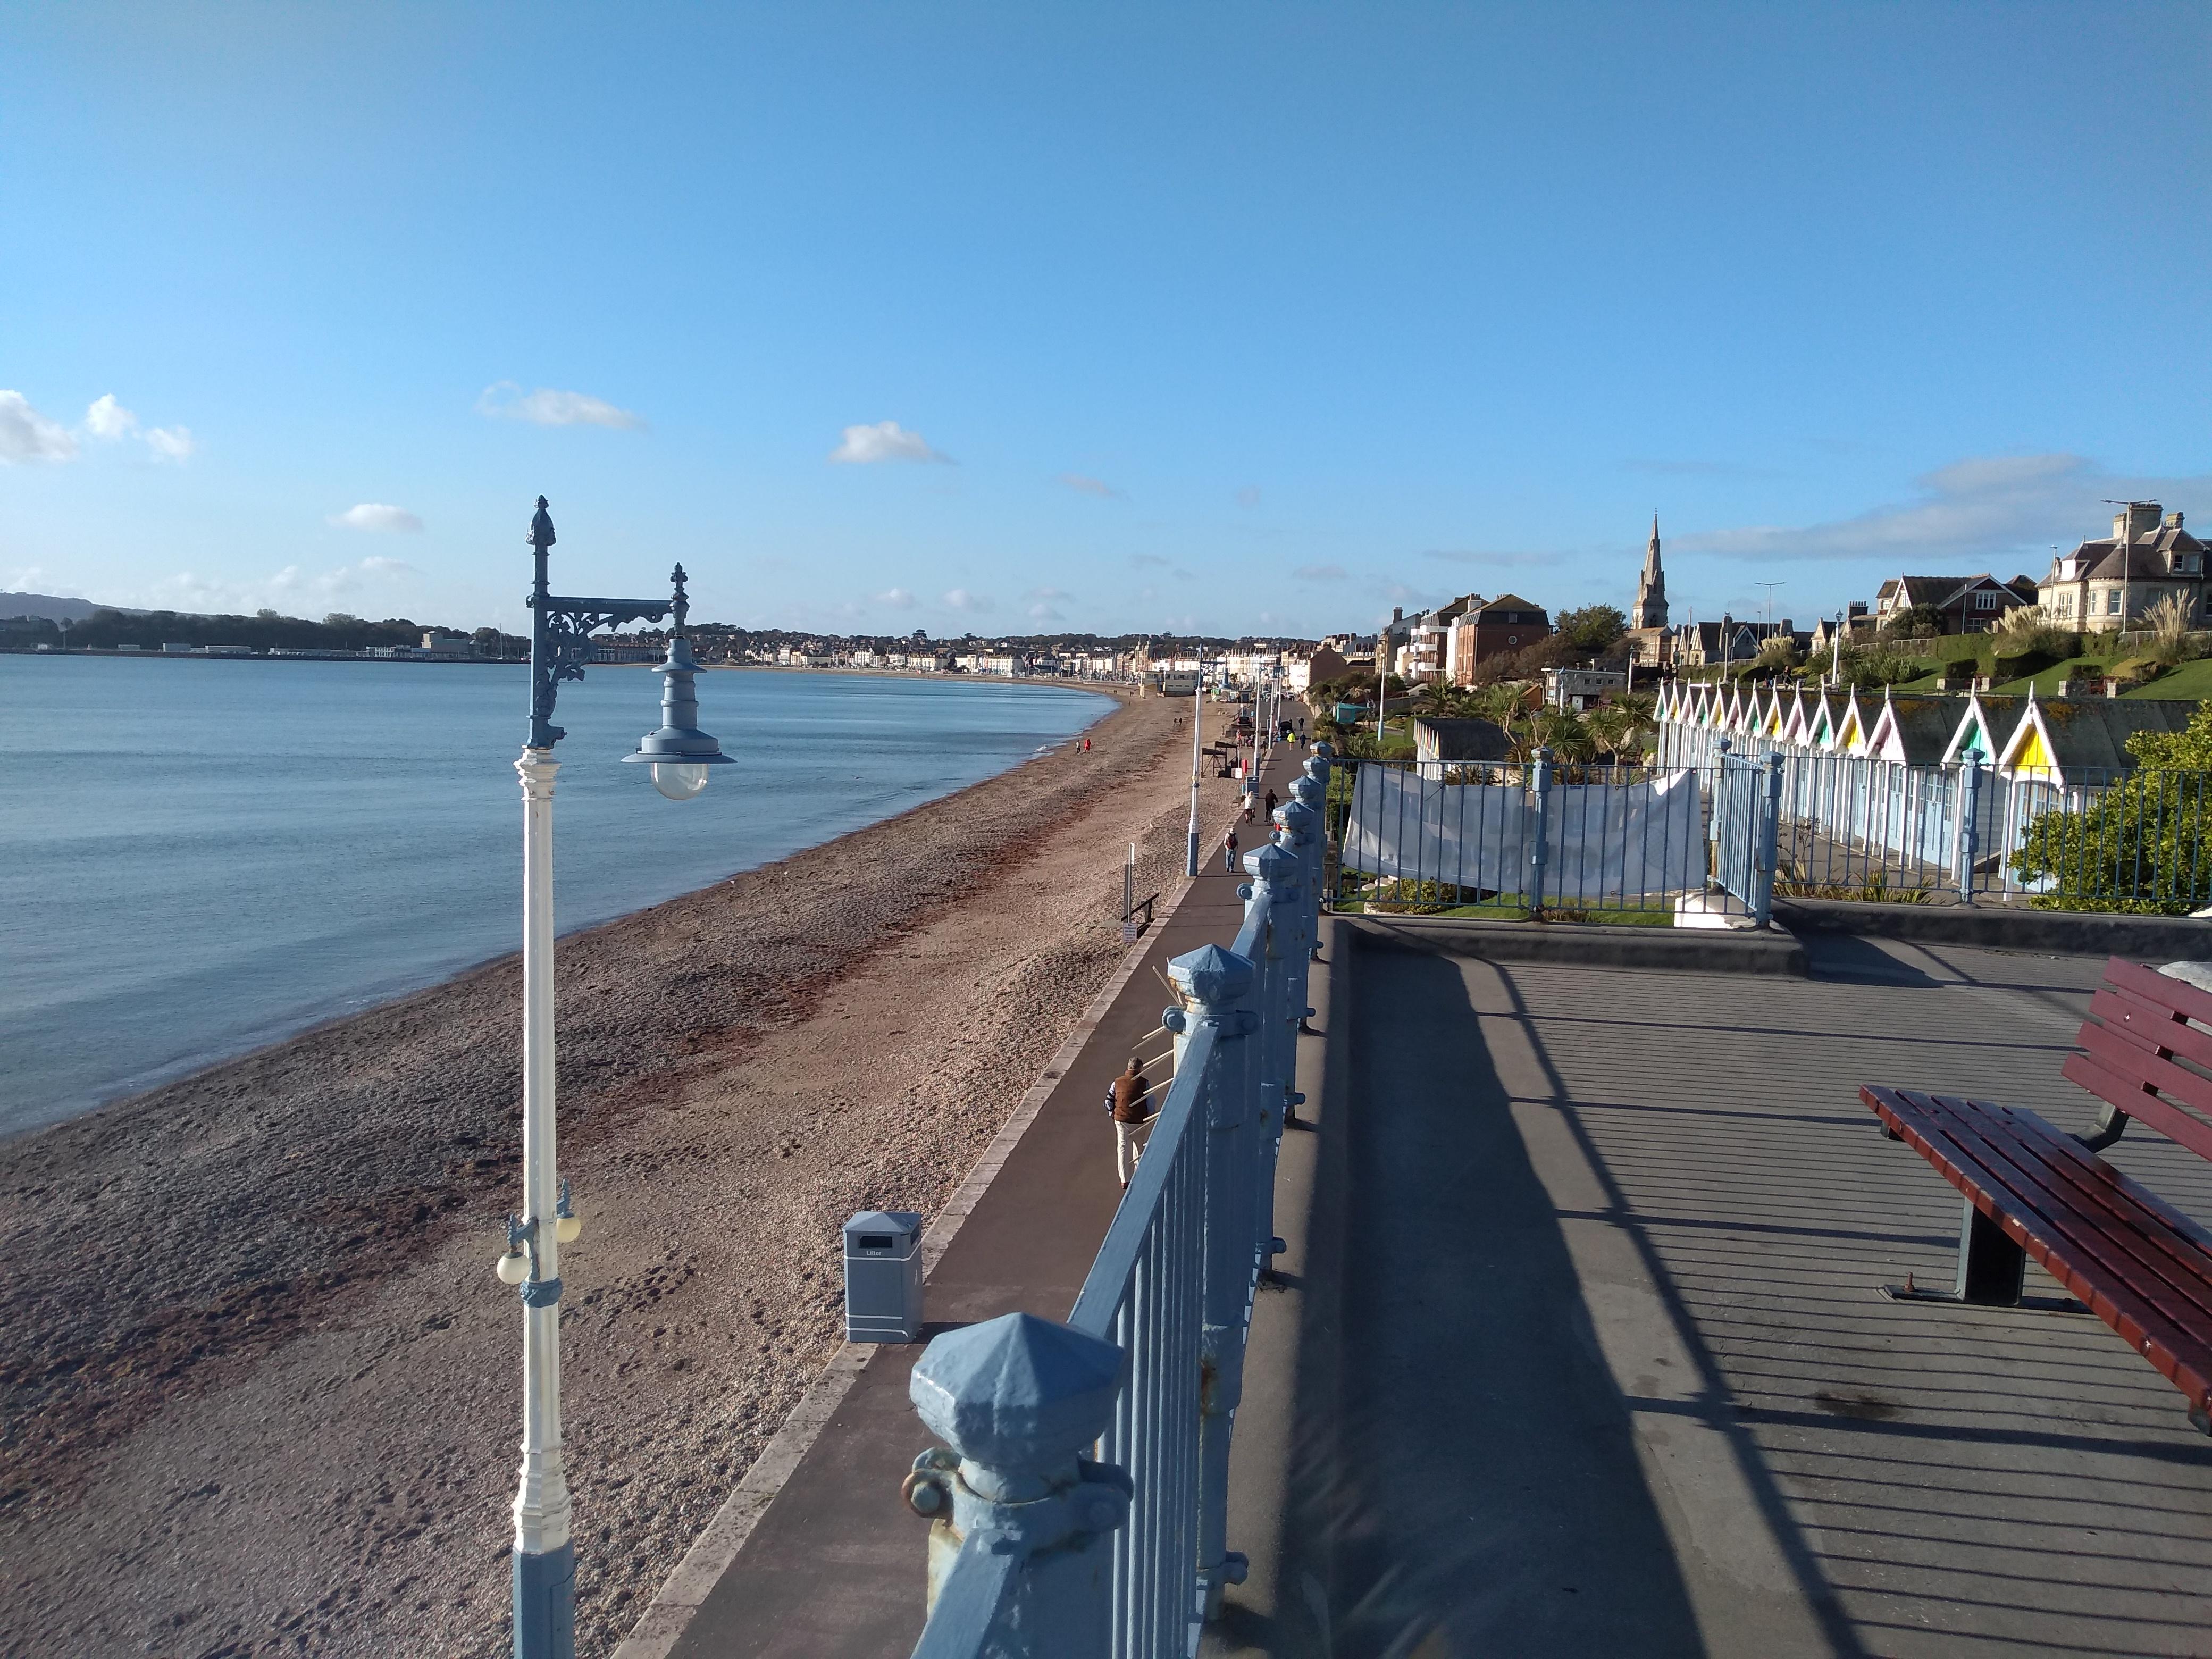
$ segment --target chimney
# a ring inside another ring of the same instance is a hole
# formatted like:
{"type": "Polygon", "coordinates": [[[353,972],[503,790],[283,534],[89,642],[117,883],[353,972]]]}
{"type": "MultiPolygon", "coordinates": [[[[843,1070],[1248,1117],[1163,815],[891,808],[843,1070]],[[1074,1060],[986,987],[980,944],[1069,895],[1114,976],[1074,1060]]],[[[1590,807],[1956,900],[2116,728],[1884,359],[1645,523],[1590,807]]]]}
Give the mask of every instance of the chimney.
{"type": "Polygon", "coordinates": [[[2181,511],[2177,510],[2166,515],[2165,522],[2166,528],[2179,530],[2183,527],[2184,515],[2181,511]]]}
{"type": "Polygon", "coordinates": [[[2130,501],[2122,514],[2114,516],[2114,538],[2130,544],[2141,535],[2158,528],[2163,511],[2161,503],[2155,501],[2130,501]]]}

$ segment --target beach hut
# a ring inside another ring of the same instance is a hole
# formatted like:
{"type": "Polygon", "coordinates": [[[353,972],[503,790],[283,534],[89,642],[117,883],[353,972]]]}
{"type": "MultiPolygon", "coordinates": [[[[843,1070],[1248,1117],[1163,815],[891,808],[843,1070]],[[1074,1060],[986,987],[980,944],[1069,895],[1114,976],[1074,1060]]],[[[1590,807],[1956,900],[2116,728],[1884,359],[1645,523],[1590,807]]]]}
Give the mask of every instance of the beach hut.
{"type": "Polygon", "coordinates": [[[1776,732],[1778,741],[1786,745],[1802,747],[1804,744],[1804,736],[1808,711],[1802,688],[1794,688],[1784,708],[1783,716],[1776,732]]]}
{"type": "Polygon", "coordinates": [[[1867,728],[1861,758],[1851,763],[1861,811],[1860,834],[1865,846],[1898,855],[1898,873],[1904,881],[1922,883],[1945,878],[1952,867],[1956,844],[1956,787],[1939,763],[1956,726],[1950,699],[1923,696],[1898,696],[1886,687],[1882,703],[1867,728]]]}
{"type": "Polygon", "coordinates": [[[1880,760],[1914,766],[1934,766],[1943,763],[1958,726],[1957,698],[1911,695],[1898,696],[1886,692],[1883,706],[1868,734],[1866,752],[1880,760]]]}
{"type": "Polygon", "coordinates": [[[2134,769],[2136,759],[2126,749],[2126,738],[2140,732],[2177,732],[2185,730],[2199,704],[2192,701],[2105,698],[2039,701],[2031,692],[2020,719],[1996,756],[1996,765],[2001,777],[2029,780],[2062,788],[2097,787],[2134,769]]]}
{"type": "Polygon", "coordinates": [[[1770,684],[1763,730],[1765,736],[1777,742],[1781,741],[1788,715],[1788,703],[1779,682],[1770,684]]]}
{"type": "Polygon", "coordinates": [[[1838,699],[1835,692],[1824,686],[1813,703],[1808,706],[1801,741],[1808,749],[1826,750],[1832,738],[1838,699]]]}
{"type": "Polygon", "coordinates": [[[2016,696],[1970,693],[1940,760],[1946,764],[1969,761],[1985,766],[1993,765],[2013,725],[2016,723],[2023,699],[2016,696]]]}
{"type": "Polygon", "coordinates": [[[1842,706],[1838,712],[1828,747],[1832,752],[1852,756],[1863,755],[1869,724],[1866,713],[1861,707],[1856,689],[1853,688],[1846,691],[1842,706]]]}

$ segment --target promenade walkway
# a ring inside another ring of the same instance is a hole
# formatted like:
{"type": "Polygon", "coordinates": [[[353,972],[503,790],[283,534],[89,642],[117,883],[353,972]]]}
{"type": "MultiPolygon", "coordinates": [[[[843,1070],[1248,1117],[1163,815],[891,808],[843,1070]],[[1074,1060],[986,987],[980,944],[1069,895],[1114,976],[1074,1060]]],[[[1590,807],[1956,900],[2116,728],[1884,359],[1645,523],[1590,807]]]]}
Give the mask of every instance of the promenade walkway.
{"type": "MultiPolygon", "coordinates": [[[[1313,1199],[1286,1289],[1255,1312],[1251,1369],[1272,1351],[1282,1398],[1238,1426],[1231,1542],[1256,1557],[1206,1650],[1221,1653],[1907,1656],[2212,1654],[2212,1445],[2187,1425],[2178,1394],[2089,1316],[1891,1304],[1875,1288],[1909,1273],[1948,1283],[1960,1201],[1917,1156],[1884,1138],[1854,1093],[1860,1080],[1907,1083],[2023,1103],[2071,1128],[2089,1124],[2094,1103],[2057,1075],[2102,962],[1814,937],[1809,980],[1496,963],[1456,955],[1451,933],[1334,921],[1322,1017],[1328,1037],[1313,1199]]],[[[2212,1169],[2154,1136],[2132,1135],[2108,1156],[2200,1218],[2212,1218],[2212,1169]]],[[[2031,1291],[2058,1292],[2031,1267],[2031,1291]]]]}
{"type": "MultiPolygon", "coordinates": [[[[848,1347],[831,1366],[830,1388],[849,1377],[849,1388],[762,1512],[731,1514],[717,1527],[753,1525],[732,1558],[710,1533],[619,1651],[619,1659],[881,1658],[908,1653],[923,1627],[926,1527],[902,1502],[899,1482],[918,1453],[934,1443],[908,1403],[908,1376],[925,1345],[848,1347]]],[[[1210,835],[1203,872],[1147,936],[1135,962],[1063,1068],[1036,1115],[928,1273],[926,1334],[1016,1310],[1066,1319],[1120,1201],[1110,1123],[1101,1105],[1109,1082],[1172,999],[1163,976],[1170,957],[1209,943],[1228,945],[1242,925],[1243,902],[1210,835]]],[[[1303,756],[1279,749],[1262,782],[1284,792],[1303,756]]],[[[1142,1052],[1160,1054],[1168,1039],[1152,1037],[1142,1052]]]]}

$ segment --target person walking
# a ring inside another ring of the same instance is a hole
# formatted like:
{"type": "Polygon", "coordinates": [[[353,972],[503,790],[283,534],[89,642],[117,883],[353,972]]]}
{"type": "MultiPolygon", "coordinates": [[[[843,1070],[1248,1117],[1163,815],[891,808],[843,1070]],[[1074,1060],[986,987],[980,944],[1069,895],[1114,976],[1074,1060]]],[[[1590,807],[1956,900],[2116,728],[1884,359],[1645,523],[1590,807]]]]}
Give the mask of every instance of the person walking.
{"type": "Polygon", "coordinates": [[[1233,824],[1227,831],[1223,843],[1224,859],[1224,872],[1232,874],[1236,872],[1238,841],[1233,824]]]}
{"type": "Polygon", "coordinates": [[[1279,804],[1279,799],[1275,791],[1271,787],[1266,792],[1265,801],[1265,811],[1267,821],[1272,823],[1274,812],[1279,804]]]}
{"type": "Polygon", "coordinates": [[[1108,1099],[1109,1110],[1115,1125],[1116,1168],[1124,1193],[1151,1133],[1156,1116],[1149,1100],[1149,1086],[1138,1057],[1132,1054],[1126,1071],[1113,1079],[1108,1099]]]}

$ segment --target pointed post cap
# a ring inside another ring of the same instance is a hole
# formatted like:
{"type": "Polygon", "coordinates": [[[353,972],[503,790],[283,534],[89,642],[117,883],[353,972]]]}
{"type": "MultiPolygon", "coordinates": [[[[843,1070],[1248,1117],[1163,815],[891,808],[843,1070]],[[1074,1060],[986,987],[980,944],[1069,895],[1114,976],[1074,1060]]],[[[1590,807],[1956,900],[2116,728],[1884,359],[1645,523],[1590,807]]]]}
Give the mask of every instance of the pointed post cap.
{"type": "Polygon", "coordinates": [[[548,500],[542,495],[537,498],[535,510],[526,540],[529,544],[541,551],[555,544],[556,534],[548,508],[548,500]]]}
{"type": "Polygon", "coordinates": [[[1276,822],[1294,836],[1301,836],[1316,819],[1315,810],[1301,799],[1294,799],[1279,806],[1274,814],[1276,822]]]}
{"type": "Polygon", "coordinates": [[[923,1422],[963,1459],[1006,1474],[1044,1474],[1066,1464],[1109,1428],[1125,1358],[1113,1344],[1027,1313],[1012,1313],[933,1338],[910,1376],[909,1398],[923,1422]]]}
{"type": "Polygon", "coordinates": [[[1308,776],[1300,778],[1291,786],[1291,793],[1296,799],[1311,809],[1317,809],[1324,797],[1326,786],[1318,780],[1308,776]]]}
{"type": "Polygon", "coordinates": [[[1168,976],[1192,1000],[1204,1007],[1220,1006],[1234,1000],[1249,988],[1255,975],[1249,960],[1218,945],[1209,944],[1170,960],[1168,976]]]}
{"type": "Polygon", "coordinates": [[[1295,883],[1300,866],[1300,860],[1271,842],[1244,856],[1245,869],[1273,891],[1279,893],[1295,883]]]}

